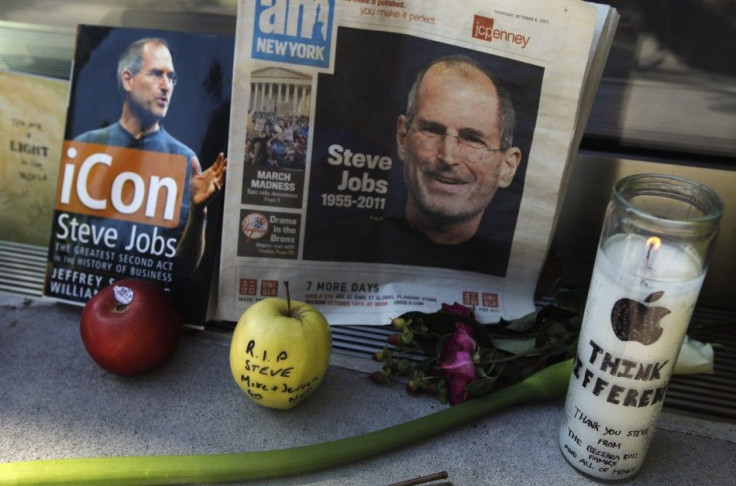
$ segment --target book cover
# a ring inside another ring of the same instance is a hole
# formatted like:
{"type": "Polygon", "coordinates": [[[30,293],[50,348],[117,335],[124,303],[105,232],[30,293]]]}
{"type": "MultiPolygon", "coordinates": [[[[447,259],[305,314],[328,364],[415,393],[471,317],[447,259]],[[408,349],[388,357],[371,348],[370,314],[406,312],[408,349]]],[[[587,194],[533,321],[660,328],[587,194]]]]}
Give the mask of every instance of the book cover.
{"type": "Polygon", "coordinates": [[[226,153],[234,42],[232,36],[209,35],[142,29],[82,25],[78,27],[66,122],[55,201],[44,294],[68,302],[83,304],[100,289],[121,278],[140,278],[153,281],[174,294],[186,323],[199,324],[206,320],[209,291],[218,242],[222,200],[219,194],[225,176],[219,154],[226,153]]]}

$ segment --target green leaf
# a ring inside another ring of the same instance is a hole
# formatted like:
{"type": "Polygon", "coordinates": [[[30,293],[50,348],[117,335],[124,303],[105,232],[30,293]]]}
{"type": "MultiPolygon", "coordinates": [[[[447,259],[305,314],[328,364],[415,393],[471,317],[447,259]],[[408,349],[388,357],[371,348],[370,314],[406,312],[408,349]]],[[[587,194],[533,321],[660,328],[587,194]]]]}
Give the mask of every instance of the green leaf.
{"type": "Polygon", "coordinates": [[[470,383],[465,387],[468,394],[472,397],[479,397],[487,394],[491,392],[495,386],[498,376],[493,377],[489,377],[479,378],[470,383]]]}
{"type": "Polygon", "coordinates": [[[547,344],[549,337],[550,325],[544,325],[540,327],[540,328],[535,339],[535,348],[539,348],[547,344]]]}
{"type": "Polygon", "coordinates": [[[528,338],[500,338],[492,339],[493,345],[500,350],[506,351],[515,355],[526,354],[533,352],[536,348],[536,337],[530,337],[528,338]]]}
{"type": "Polygon", "coordinates": [[[485,365],[490,364],[495,364],[498,359],[507,357],[510,354],[495,347],[481,347],[477,349],[478,358],[478,362],[485,365]]]}
{"type": "Polygon", "coordinates": [[[562,323],[558,322],[551,322],[549,325],[548,335],[552,337],[558,338],[562,336],[567,336],[568,333],[566,327],[562,323]]]}
{"type": "Polygon", "coordinates": [[[553,298],[555,305],[561,308],[573,311],[576,313],[582,312],[587,298],[588,290],[586,289],[563,289],[556,292],[553,298]]]}
{"type": "Polygon", "coordinates": [[[490,362],[484,366],[476,366],[476,377],[479,379],[491,378],[498,379],[503,373],[508,363],[499,363],[495,361],[490,362]]]}
{"type": "Polygon", "coordinates": [[[431,366],[436,366],[437,362],[437,357],[432,355],[422,360],[414,366],[416,369],[421,371],[429,375],[429,370],[431,366]]]}
{"type": "Polygon", "coordinates": [[[401,340],[402,344],[406,345],[411,344],[414,340],[414,333],[407,327],[406,327],[402,330],[401,335],[401,340]]]}
{"type": "Polygon", "coordinates": [[[566,343],[567,345],[563,359],[571,359],[576,357],[577,349],[577,341],[574,341],[570,343],[566,343]]]}
{"type": "Polygon", "coordinates": [[[399,372],[403,372],[407,371],[411,368],[412,364],[409,360],[405,359],[402,358],[397,361],[398,370],[399,372]]]}
{"type": "Polygon", "coordinates": [[[531,329],[536,325],[538,313],[534,312],[521,317],[514,320],[509,323],[505,328],[506,329],[517,331],[527,331],[531,329]]]}
{"type": "Polygon", "coordinates": [[[443,379],[438,382],[438,393],[437,397],[439,402],[442,404],[447,404],[449,401],[449,397],[446,383],[443,379]]]}
{"type": "Polygon", "coordinates": [[[577,334],[581,330],[583,315],[581,314],[575,314],[568,318],[563,321],[562,322],[568,332],[573,332],[577,334]]]}

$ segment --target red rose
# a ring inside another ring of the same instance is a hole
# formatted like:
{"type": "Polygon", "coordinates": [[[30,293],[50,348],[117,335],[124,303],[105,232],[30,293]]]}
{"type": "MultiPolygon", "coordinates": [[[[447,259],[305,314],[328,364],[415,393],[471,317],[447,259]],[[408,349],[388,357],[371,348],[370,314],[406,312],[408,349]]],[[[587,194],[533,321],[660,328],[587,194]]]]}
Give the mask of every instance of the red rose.
{"type": "Polygon", "coordinates": [[[447,385],[450,405],[455,405],[465,401],[470,397],[464,387],[476,379],[475,365],[473,361],[473,353],[476,347],[472,327],[457,321],[455,332],[444,341],[442,354],[439,362],[447,385]]]}
{"type": "Polygon", "coordinates": [[[463,305],[456,302],[451,305],[443,302],[441,311],[449,312],[456,315],[469,318],[474,318],[474,312],[472,308],[463,305]]]}

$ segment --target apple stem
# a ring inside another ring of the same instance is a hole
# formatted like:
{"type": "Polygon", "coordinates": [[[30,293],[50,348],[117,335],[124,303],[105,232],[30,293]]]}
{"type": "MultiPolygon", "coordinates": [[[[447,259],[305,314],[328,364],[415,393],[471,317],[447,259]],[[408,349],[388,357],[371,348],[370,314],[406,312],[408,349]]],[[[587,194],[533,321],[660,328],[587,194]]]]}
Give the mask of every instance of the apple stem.
{"type": "Polygon", "coordinates": [[[290,296],[289,283],[288,281],[284,281],[284,285],[286,294],[287,308],[287,312],[290,317],[291,314],[291,307],[290,296]]]}

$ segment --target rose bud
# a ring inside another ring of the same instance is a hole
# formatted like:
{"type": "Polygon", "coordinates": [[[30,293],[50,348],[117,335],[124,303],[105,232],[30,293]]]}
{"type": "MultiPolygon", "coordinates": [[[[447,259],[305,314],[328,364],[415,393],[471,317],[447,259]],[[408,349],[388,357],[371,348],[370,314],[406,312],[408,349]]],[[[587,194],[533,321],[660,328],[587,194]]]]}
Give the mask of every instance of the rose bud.
{"type": "Polygon", "coordinates": [[[397,329],[403,329],[406,325],[406,321],[404,318],[396,317],[398,318],[393,318],[391,322],[392,326],[397,329]]]}
{"type": "Polygon", "coordinates": [[[380,384],[382,384],[386,383],[386,379],[384,373],[380,371],[375,371],[377,372],[374,372],[369,375],[369,379],[375,383],[380,384]]]}
{"type": "Polygon", "coordinates": [[[421,394],[422,391],[413,380],[411,380],[406,383],[405,388],[408,393],[413,395],[417,395],[421,394]]]}

